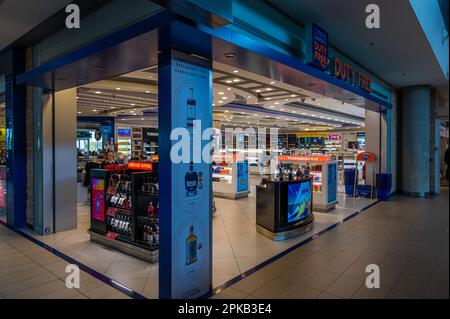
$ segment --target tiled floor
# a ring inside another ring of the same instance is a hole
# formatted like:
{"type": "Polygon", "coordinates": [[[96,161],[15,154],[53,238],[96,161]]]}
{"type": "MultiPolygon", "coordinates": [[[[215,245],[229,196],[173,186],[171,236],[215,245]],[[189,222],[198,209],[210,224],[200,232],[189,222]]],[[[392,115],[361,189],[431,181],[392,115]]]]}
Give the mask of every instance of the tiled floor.
{"type": "Polygon", "coordinates": [[[65,270],[68,263],[62,259],[24,238],[0,224],[0,299],[40,299],[103,298],[128,299],[129,297],[108,285],[98,280],[85,272],[80,271],[80,289],[70,289],[66,287],[65,281],[68,274],[65,270]]]}
{"type": "MultiPolygon", "coordinates": [[[[238,200],[216,199],[217,212],[213,218],[213,287],[217,287],[236,276],[245,272],[271,257],[283,251],[310,236],[340,221],[354,212],[368,205],[373,201],[362,198],[341,198],[337,209],[329,213],[315,213],[314,230],[302,236],[282,242],[274,242],[259,234],[255,231],[256,209],[255,191],[251,191],[250,197],[238,200]]],[[[158,264],[151,264],[123,254],[90,241],[86,231],[90,227],[89,216],[89,207],[83,204],[79,204],[78,211],[78,229],[45,236],[40,236],[30,230],[26,230],[27,233],[56,249],[148,298],[158,298],[158,264]]],[[[78,202],[85,203],[85,190],[81,188],[78,194],[78,202]]],[[[252,190],[258,181],[252,178],[252,190]]]]}
{"type": "Polygon", "coordinates": [[[442,194],[432,199],[415,199],[398,196],[387,202],[382,202],[355,217],[251,275],[219,293],[213,298],[449,298],[449,194],[447,188],[442,190],[442,194]],[[364,270],[368,264],[377,264],[380,270],[380,289],[367,289],[365,283],[367,274],[364,270]]]}

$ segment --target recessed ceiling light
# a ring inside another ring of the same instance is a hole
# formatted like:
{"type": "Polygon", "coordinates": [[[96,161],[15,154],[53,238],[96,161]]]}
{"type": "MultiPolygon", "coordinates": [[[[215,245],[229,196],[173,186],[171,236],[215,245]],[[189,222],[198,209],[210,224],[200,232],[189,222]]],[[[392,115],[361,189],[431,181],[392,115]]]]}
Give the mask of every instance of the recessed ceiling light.
{"type": "Polygon", "coordinates": [[[79,111],[78,114],[82,114],[83,113],[79,111]]]}
{"type": "Polygon", "coordinates": [[[239,73],[239,70],[233,70],[233,73],[239,73]]]}
{"type": "Polygon", "coordinates": [[[111,106],[110,109],[114,109],[116,107],[111,106]]]}
{"type": "Polygon", "coordinates": [[[276,106],[272,105],[271,104],[270,108],[274,108],[276,106]]]}
{"type": "Polygon", "coordinates": [[[257,117],[258,115],[259,114],[255,114],[253,115],[257,117]]]}
{"type": "Polygon", "coordinates": [[[232,80],[227,80],[224,82],[228,83],[232,83],[232,80]]]}
{"type": "Polygon", "coordinates": [[[278,105],[280,103],[278,102],[274,102],[274,104],[278,105]]]}
{"type": "Polygon", "coordinates": [[[271,100],[271,98],[265,98],[265,100],[271,100]]]}
{"type": "Polygon", "coordinates": [[[254,91],[258,93],[262,91],[259,89],[258,89],[254,91]]]}
{"type": "Polygon", "coordinates": [[[228,91],[232,89],[228,87],[227,89],[228,91]]]}
{"type": "Polygon", "coordinates": [[[221,91],[222,92],[218,92],[219,95],[223,95],[225,93],[221,91]]]}
{"type": "Polygon", "coordinates": [[[293,112],[292,110],[292,113],[296,113],[295,109],[293,112]]]}
{"type": "Polygon", "coordinates": [[[284,108],[281,108],[280,111],[284,111],[284,108]]]}
{"type": "Polygon", "coordinates": [[[101,94],[103,92],[99,91],[95,91],[96,94],[101,94]]]}
{"type": "Polygon", "coordinates": [[[218,103],[223,103],[225,101],[219,100],[218,103]]]}
{"type": "Polygon", "coordinates": [[[116,90],[121,90],[121,88],[117,87],[116,90]]]}
{"type": "Polygon", "coordinates": [[[145,93],[149,93],[151,92],[147,90],[146,92],[145,90],[145,93]]]}
{"type": "Polygon", "coordinates": [[[232,80],[232,81],[236,83],[242,81],[240,79],[236,78],[232,80]]]}
{"type": "Polygon", "coordinates": [[[294,94],[290,95],[290,97],[297,97],[295,96],[297,95],[294,94]]]}
{"type": "Polygon", "coordinates": [[[266,88],[266,91],[270,91],[274,89],[271,88],[266,88]]]}
{"type": "Polygon", "coordinates": [[[221,99],[226,100],[229,98],[225,96],[224,96],[222,97],[221,98],[221,99]]]}
{"type": "Polygon", "coordinates": [[[253,97],[251,96],[247,96],[248,99],[251,99],[253,97]]]}
{"type": "Polygon", "coordinates": [[[213,106],[215,106],[214,102],[212,105],[213,106]]]}
{"type": "Polygon", "coordinates": [[[227,113],[230,111],[226,110],[223,112],[227,113]]]}
{"type": "Polygon", "coordinates": [[[275,84],[275,82],[273,81],[271,81],[270,84],[275,84]]]}
{"type": "Polygon", "coordinates": [[[129,104],[132,106],[135,106],[135,104],[133,103],[129,104]]]}
{"type": "Polygon", "coordinates": [[[78,95],[76,98],[77,99],[79,99],[78,95]]]}
{"type": "Polygon", "coordinates": [[[95,109],[93,109],[93,112],[97,112],[97,110],[95,109]]]}

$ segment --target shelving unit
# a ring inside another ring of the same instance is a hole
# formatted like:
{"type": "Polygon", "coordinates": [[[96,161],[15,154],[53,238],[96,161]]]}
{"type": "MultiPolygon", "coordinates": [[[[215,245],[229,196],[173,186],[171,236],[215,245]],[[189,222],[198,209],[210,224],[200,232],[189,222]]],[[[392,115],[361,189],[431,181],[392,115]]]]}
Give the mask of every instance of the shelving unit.
{"type": "Polygon", "coordinates": [[[142,154],[143,137],[142,132],[142,128],[138,128],[134,127],[132,128],[131,145],[131,158],[136,157],[141,153],[142,154]]]}
{"type": "Polygon", "coordinates": [[[158,258],[159,232],[158,174],[156,170],[144,171],[125,168],[114,170],[107,170],[95,169],[91,171],[92,194],[91,207],[91,227],[89,231],[92,240],[114,248],[141,259],[152,262],[156,262],[158,258]]]}

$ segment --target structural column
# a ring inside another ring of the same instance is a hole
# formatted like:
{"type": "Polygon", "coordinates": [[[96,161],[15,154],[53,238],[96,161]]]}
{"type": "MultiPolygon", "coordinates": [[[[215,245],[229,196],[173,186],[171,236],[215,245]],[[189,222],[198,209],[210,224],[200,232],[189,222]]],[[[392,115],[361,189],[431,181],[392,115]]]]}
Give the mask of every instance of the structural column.
{"type": "Polygon", "coordinates": [[[203,297],[212,291],[212,257],[211,174],[210,153],[208,149],[212,134],[201,137],[204,130],[212,127],[212,76],[211,41],[209,36],[189,26],[176,22],[169,26],[161,29],[159,35],[158,87],[159,101],[159,196],[160,209],[159,297],[164,299],[171,298],[189,299],[203,297]]]}
{"type": "Polygon", "coordinates": [[[430,191],[430,88],[427,86],[411,86],[403,89],[402,111],[402,191],[406,194],[421,197],[428,196],[430,191]]]}
{"type": "Polygon", "coordinates": [[[6,174],[7,184],[7,223],[14,227],[24,227],[26,224],[26,181],[27,183],[26,174],[26,88],[23,86],[18,86],[15,81],[16,75],[25,71],[25,53],[22,49],[16,48],[12,48],[5,52],[5,92],[6,128],[7,132],[6,136],[7,166],[6,174]]]}

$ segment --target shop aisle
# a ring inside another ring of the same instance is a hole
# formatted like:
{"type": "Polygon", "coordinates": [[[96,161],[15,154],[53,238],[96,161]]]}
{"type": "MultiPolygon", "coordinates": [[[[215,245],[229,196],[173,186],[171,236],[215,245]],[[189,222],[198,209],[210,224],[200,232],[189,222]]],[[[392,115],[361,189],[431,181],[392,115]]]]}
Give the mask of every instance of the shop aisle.
{"type": "Polygon", "coordinates": [[[292,252],[219,293],[213,298],[378,298],[449,298],[449,195],[448,188],[444,188],[440,196],[430,199],[416,199],[398,196],[389,202],[382,202],[372,207],[348,221],[292,252]],[[380,266],[381,289],[367,289],[364,284],[366,276],[365,266],[372,263],[380,266]]]}
{"type": "Polygon", "coordinates": [[[67,262],[14,232],[0,224],[0,299],[84,299],[91,298],[100,299],[128,299],[129,297],[108,285],[100,281],[83,271],[80,272],[80,289],[68,289],[65,284],[67,262]]]}
{"type": "MultiPolygon", "coordinates": [[[[371,204],[374,201],[362,198],[340,198],[340,203],[336,209],[328,213],[315,213],[314,230],[299,237],[281,242],[275,242],[257,233],[255,228],[256,210],[255,185],[260,182],[258,177],[252,176],[250,180],[251,192],[248,198],[233,200],[216,198],[217,213],[213,217],[213,287],[218,287],[237,276],[242,274],[277,254],[334,224],[338,223],[355,212],[371,204]]],[[[87,231],[90,227],[89,208],[86,204],[84,195],[87,191],[79,184],[78,229],[45,236],[40,236],[29,230],[25,231],[30,235],[102,274],[114,280],[147,298],[158,298],[158,264],[151,264],[90,241],[87,231]]]]}

